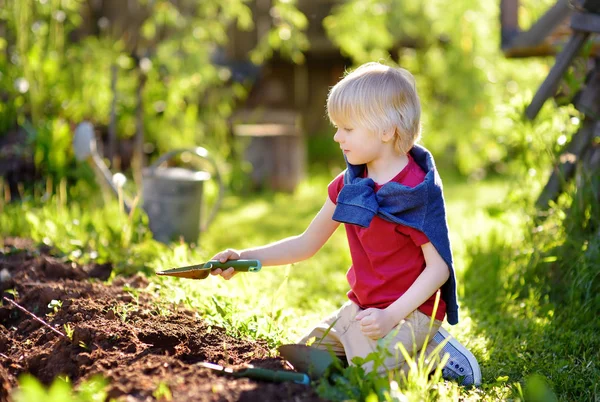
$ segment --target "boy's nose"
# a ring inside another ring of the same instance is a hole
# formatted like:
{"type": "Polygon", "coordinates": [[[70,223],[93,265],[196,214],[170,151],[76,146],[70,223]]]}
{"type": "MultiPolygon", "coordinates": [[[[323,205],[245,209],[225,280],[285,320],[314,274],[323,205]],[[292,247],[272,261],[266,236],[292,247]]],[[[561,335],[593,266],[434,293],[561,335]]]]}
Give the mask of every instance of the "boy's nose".
{"type": "Polygon", "coordinates": [[[340,143],[342,139],[341,130],[338,129],[334,135],[333,138],[335,142],[340,143]]]}

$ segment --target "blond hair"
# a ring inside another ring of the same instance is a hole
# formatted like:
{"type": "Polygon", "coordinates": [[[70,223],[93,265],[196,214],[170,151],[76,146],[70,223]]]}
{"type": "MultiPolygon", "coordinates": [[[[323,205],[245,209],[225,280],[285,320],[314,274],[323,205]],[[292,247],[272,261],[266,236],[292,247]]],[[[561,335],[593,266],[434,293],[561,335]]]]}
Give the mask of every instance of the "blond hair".
{"type": "Polygon", "coordinates": [[[335,125],[343,127],[352,127],[359,126],[380,135],[390,129],[394,129],[394,146],[397,152],[407,153],[419,138],[421,131],[420,117],[421,111],[420,102],[416,89],[414,77],[406,69],[390,67],[376,62],[371,62],[362,65],[347,75],[330,90],[327,101],[327,110],[330,121],[335,125]]]}

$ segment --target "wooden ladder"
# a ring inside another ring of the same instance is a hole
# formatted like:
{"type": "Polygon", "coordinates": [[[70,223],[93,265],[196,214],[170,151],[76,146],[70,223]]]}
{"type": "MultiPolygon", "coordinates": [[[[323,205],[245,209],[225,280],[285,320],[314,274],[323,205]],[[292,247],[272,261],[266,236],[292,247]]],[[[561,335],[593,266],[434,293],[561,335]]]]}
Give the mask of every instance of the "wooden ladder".
{"type": "MultiPolygon", "coordinates": [[[[600,171],[600,56],[593,59],[593,66],[587,75],[584,86],[575,97],[574,105],[585,117],[580,127],[559,157],[558,164],[554,167],[550,177],[539,197],[536,204],[540,209],[544,210],[548,208],[550,201],[556,200],[563,190],[565,186],[573,177],[579,164],[582,174],[589,178],[596,179],[596,194],[600,194],[600,186],[598,178],[600,171]]],[[[562,51],[557,55],[555,63],[544,81],[539,88],[525,112],[526,117],[532,120],[536,117],[546,100],[554,95],[563,76],[590,37],[594,34],[600,33],[600,14],[596,12],[590,12],[585,9],[573,10],[570,19],[570,26],[573,32],[562,51]]]]}

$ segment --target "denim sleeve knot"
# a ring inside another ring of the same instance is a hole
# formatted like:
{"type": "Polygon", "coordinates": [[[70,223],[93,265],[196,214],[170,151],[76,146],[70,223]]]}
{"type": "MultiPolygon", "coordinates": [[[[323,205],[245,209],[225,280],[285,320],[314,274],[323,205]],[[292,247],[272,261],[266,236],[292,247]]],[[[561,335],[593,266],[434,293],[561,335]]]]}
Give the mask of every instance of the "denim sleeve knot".
{"type": "Polygon", "coordinates": [[[374,182],[370,179],[359,179],[353,184],[345,184],[339,194],[337,200],[337,205],[333,215],[333,219],[339,222],[354,224],[365,228],[369,226],[372,220],[379,210],[379,206],[374,189],[374,182]]]}

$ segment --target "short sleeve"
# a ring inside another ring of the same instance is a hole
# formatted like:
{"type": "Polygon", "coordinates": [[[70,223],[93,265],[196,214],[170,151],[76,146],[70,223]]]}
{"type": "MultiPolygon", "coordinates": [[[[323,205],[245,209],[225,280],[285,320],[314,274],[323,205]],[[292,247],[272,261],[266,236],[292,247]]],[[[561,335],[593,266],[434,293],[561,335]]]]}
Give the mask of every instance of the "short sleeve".
{"type": "Polygon", "coordinates": [[[329,183],[328,188],[328,194],[330,199],[333,203],[337,205],[337,199],[340,192],[344,184],[344,172],[346,171],[343,171],[329,183]]]}
{"type": "Polygon", "coordinates": [[[396,230],[404,234],[409,236],[416,246],[421,246],[425,244],[430,242],[429,238],[422,232],[416,229],[406,226],[402,225],[398,225],[396,230]]]}

